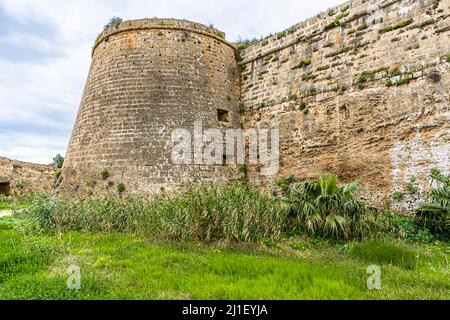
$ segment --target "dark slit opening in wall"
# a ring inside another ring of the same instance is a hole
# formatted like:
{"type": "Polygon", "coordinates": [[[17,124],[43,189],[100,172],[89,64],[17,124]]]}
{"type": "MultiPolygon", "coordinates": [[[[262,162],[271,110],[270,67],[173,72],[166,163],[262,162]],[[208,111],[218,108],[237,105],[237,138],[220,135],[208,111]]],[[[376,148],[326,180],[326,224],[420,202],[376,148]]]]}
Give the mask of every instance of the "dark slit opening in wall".
{"type": "Polygon", "coordinates": [[[225,154],[223,154],[222,162],[222,166],[227,166],[228,156],[225,154]]]}
{"type": "Polygon", "coordinates": [[[0,195],[4,195],[6,196],[10,195],[10,183],[8,182],[0,182],[0,195]]]}

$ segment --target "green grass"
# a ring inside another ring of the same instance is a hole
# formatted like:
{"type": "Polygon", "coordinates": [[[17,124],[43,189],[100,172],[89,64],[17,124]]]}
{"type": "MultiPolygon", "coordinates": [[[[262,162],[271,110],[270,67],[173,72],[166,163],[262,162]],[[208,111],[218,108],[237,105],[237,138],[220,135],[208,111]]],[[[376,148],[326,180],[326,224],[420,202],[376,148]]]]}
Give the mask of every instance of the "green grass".
{"type": "Polygon", "coordinates": [[[197,243],[156,242],[137,235],[110,233],[68,232],[60,235],[35,231],[29,221],[12,218],[2,218],[0,222],[0,299],[327,299],[450,299],[450,286],[448,262],[450,248],[448,244],[418,245],[404,245],[396,243],[349,243],[349,253],[341,253],[342,244],[300,238],[254,244],[221,245],[217,243],[206,245],[197,243]],[[371,291],[366,288],[366,268],[373,263],[380,265],[382,272],[382,291],[371,291]],[[77,265],[82,269],[81,288],[78,292],[67,289],[66,284],[68,277],[66,272],[69,265],[77,265]],[[402,261],[413,262],[415,266],[404,265],[402,261]]]}
{"type": "Polygon", "coordinates": [[[7,210],[11,209],[11,205],[3,203],[0,203],[0,210],[7,210]]]}

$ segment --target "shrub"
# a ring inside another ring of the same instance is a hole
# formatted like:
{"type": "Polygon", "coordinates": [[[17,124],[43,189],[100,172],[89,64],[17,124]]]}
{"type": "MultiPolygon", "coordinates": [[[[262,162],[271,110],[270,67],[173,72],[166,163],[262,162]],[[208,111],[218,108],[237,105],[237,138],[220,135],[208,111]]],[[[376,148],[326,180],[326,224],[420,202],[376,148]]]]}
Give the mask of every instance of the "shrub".
{"type": "Polygon", "coordinates": [[[292,69],[296,69],[300,68],[305,67],[311,64],[311,60],[305,60],[307,59],[303,60],[302,60],[297,63],[292,69]]]}
{"type": "Polygon", "coordinates": [[[434,234],[441,236],[448,239],[450,238],[450,176],[443,175],[439,170],[436,169],[431,172],[431,179],[439,184],[439,188],[433,188],[429,193],[429,197],[431,202],[423,204],[416,212],[416,220],[418,225],[429,230],[434,234]]]}
{"type": "Polygon", "coordinates": [[[434,10],[438,8],[440,3],[440,0],[433,0],[432,5],[432,6],[434,10]]]}
{"type": "Polygon", "coordinates": [[[225,33],[220,31],[216,31],[215,34],[216,36],[222,39],[225,39],[225,33]]]}
{"type": "Polygon", "coordinates": [[[316,70],[317,72],[326,70],[330,68],[330,66],[328,65],[321,65],[323,66],[319,66],[316,70]]]}
{"type": "Polygon", "coordinates": [[[241,51],[246,49],[253,45],[258,44],[256,43],[260,42],[260,39],[254,38],[252,39],[246,39],[244,40],[240,39],[236,46],[237,46],[238,50],[242,50],[241,51]]]}
{"type": "Polygon", "coordinates": [[[304,75],[303,74],[302,79],[304,81],[308,81],[313,80],[318,77],[316,76],[318,75],[315,75],[311,73],[308,73],[304,75]]]}
{"type": "Polygon", "coordinates": [[[62,173],[62,170],[59,168],[55,170],[54,175],[55,180],[58,180],[60,177],[62,173]]]}
{"type": "Polygon", "coordinates": [[[338,54],[347,53],[350,49],[351,48],[347,46],[343,46],[345,47],[341,47],[338,51],[338,54]]]}
{"type": "Polygon", "coordinates": [[[0,209],[11,209],[13,210],[20,209],[24,208],[28,206],[33,202],[35,198],[39,198],[42,197],[42,194],[36,193],[24,193],[26,194],[21,194],[14,196],[4,196],[0,195],[0,209]]]}
{"type": "Polygon", "coordinates": [[[295,176],[291,175],[285,179],[279,179],[276,183],[277,185],[285,194],[288,193],[291,186],[291,184],[295,183],[296,182],[300,182],[295,176]]]}
{"type": "Polygon", "coordinates": [[[400,79],[393,81],[389,79],[390,80],[387,80],[385,84],[389,87],[394,86],[399,86],[404,84],[408,84],[410,81],[410,79],[406,78],[400,78],[400,79]]]}
{"type": "Polygon", "coordinates": [[[354,197],[358,184],[355,182],[339,187],[336,176],[327,174],[311,181],[301,181],[293,176],[278,181],[277,184],[284,194],[279,198],[275,189],[272,196],[251,188],[245,181],[233,181],[225,186],[202,186],[189,190],[179,195],[164,193],[154,197],[122,195],[126,187],[122,182],[117,183],[117,188],[121,196],[94,197],[82,199],[57,197],[46,194],[33,195],[19,200],[29,206],[21,214],[36,221],[39,226],[45,229],[55,229],[100,232],[131,232],[161,240],[204,241],[245,241],[252,242],[267,239],[278,239],[284,236],[306,234],[323,239],[330,238],[339,240],[351,238],[361,240],[372,239],[397,238],[415,241],[430,242],[435,239],[429,231],[417,224],[414,217],[406,217],[387,212],[379,214],[373,210],[364,202],[354,197]]]}
{"type": "Polygon", "coordinates": [[[117,30],[119,26],[123,21],[123,19],[119,17],[112,17],[109,22],[105,25],[104,29],[105,31],[112,27],[115,27],[117,30]]]}
{"type": "Polygon", "coordinates": [[[360,90],[364,89],[365,85],[365,84],[369,79],[369,77],[365,75],[360,75],[357,79],[356,81],[360,90]]]}
{"type": "Polygon", "coordinates": [[[86,187],[90,188],[94,188],[96,184],[96,181],[94,180],[87,180],[85,184],[86,186],[86,187]]]}
{"type": "Polygon", "coordinates": [[[126,191],[126,187],[124,183],[122,182],[118,182],[117,186],[117,190],[119,194],[121,194],[125,192],[126,191]]]}
{"type": "Polygon", "coordinates": [[[362,74],[363,75],[371,77],[378,73],[389,70],[389,68],[384,66],[382,66],[380,67],[375,69],[363,71],[362,74]]]}
{"type": "Polygon", "coordinates": [[[20,191],[24,189],[25,187],[24,183],[22,181],[18,181],[17,183],[16,181],[16,188],[20,191]]]}
{"type": "Polygon", "coordinates": [[[290,101],[294,101],[298,99],[298,95],[295,93],[293,93],[289,95],[288,100],[290,101]]]}
{"type": "Polygon", "coordinates": [[[388,67],[382,66],[381,67],[371,70],[367,70],[362,72],[358,77],[356,80],[356,82],[361,90],[364,89],[365,85],[365,84],[368,80],[373,79],[376,74],[380,72],[388,71],[389,69],[388,67]]]}
{"type": "Polygon", "coordinates": [[[296,42],[299,43],[307,43],[312,39],[310,38],[312,37],[303,35],[298,37],[297,36],[296,42]]]}
{"type": "Polygon", "coordinates": [[[299,105],[299,109],[300,111],[304,111],[307,107],[306,103],[303,101],[301,101],[299,105]]]}
{"type": "Polygon", "coordinates": [[[239,106],[239,113],[240,115],[244,115],[246,112],[246,108],[244,104],[242,102],[239,106]]]}
{"type": "Polygon", "coordinates": [[[214,187],[204,186],[188,191],[182,195],[174,196],[164,194],[152,199],[145,197],[114,197],[77,199],[69,198],[59,198],[49,195],[43,195],[36,197],[30,206],[22,214],[35,220],[44,229],[56,229],[101,232],[117,231],[122,232],[133,232],[157,239],[192,241],[215,241],[219,240],[234,241],[258,241],[265,238],[278,238],[283,234],[286,211],[280,200],[272,200],[269,196],[250,188],[246,182],[236,181],[225,187],[214,187]]]}
{"type": "Polygon", "coordinates": [[[409,25],[413,22],[413,21],[412,17],[411,19],[405,20],[395,24],[389,25],[379,30],[379,32],[380,34],[392,31],[405,27],[409,25]]]}
{"type": "Polygon", "coordinates": [[[417,194],[419,190],[417,190],[419,189],[415,186],[413,181],[412,181],[408,183],[406,187],[406,191],[408,194],[413,195],[417,194]]]}
{"type": "Polygon", "coordinates": [[[285,31],[277,33],[277,40],[279,40],[287,36],[287,32],[285,31]]]}
{"type": "Polygon", "coordinates": [[[397,191],[399,192],[394,192],[392,196],[393,199],[397,201],[400,201],[404,199],[405,198],[405,194],[406,193],[402,192],[397,191]]]}
{"type": "Polygon", "coordinates": [[[110,174],[108,170],[107,169],[103,169],[101,172],[101,176],[103,180],[107,180],[110,176],[110,174]]]}
{"type": "MultiPolygon", "coordinates": [[[[360,31],[364,30],[368,28],[368,26],[367,22],[362,22],[364,23],[360,25],[357,29],[359,31],[360,31]]],[[[375,24],[374,22],[373,24],[375,24]]]]}
{"type": "Polygon", "coordinates": [[[341,26],[341,27],[345,27],[346,23],[341,20],[346,16],[347,16],[346,14],[342,14],[338,16],[333,21],[326,26],[324,28],[325,31],[328,31],[334,28],[341,26]]]}
{"type": "Polygon", "coordinates": [[[428,230],[424,228],[419,226],[415,221],[415,216],[406,216],[394,213],[388,211],[384,213],[383,218],[385,227],[383,233],[384,238],[389,237],[415,242],[429,243],[435,240],[435,237],[428,230]]]}
{"type": "Polygon", "coordinates": [[[59,154],[57,154],[53,159],[53,166],[57,169],[61,169],[63,167],[64,161],[64,157],[63,157],[59,154]]]}
{"type": "Polygon", "coordinates": [[[303,95],[304,97],[308,97],[316,94],[317,92],[317,88],[313,85],[311,86],[304,91],[303,90],[303,95]]]}
{"type": "Polygon", "coordinates": [[[353,197],[358,185],[356,181],[338,188],[338,180],[335,175],[325,174],[312,181],[304,181],[290,184],[285,194],[284,201],[290,206],[290,215],[292,219],[297,221],[298,227],[311,235],[320,235],[335,238],[348,238],[351,236],[358,236],[358,227],[361,216],[367,211],[367,204],[353,197]]]}

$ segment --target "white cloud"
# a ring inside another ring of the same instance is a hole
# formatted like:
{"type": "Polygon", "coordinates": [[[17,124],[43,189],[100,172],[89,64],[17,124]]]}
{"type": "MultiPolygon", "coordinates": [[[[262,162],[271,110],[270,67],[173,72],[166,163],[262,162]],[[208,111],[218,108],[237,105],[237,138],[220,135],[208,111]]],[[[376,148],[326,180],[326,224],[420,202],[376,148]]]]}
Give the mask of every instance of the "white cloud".
{"type": "Polygon", "coordinates": [[[34,133],[8,133],[0,132],[3,140],[0,146],[0,155],[7,155],[12,159],[44,164],[51,164],[53,156],[59,153],[64,154],[67,142],[65,138],[56,136],[46,135],[41,135],[34,133]]]}
{"type": "Polygon", "coordinates": [[[41,37],[35,36],[37,35],[27,34],[13,33],[2,37],[0,37],[0,45],[13,45],[21,48],[26,50],[28,48],[38,48],[40,51],[50,53],[53,47],[52,43],[48,40],[41,37]]]}
{"type": "MultiPolygon", "coordinates": [[[[51,35],[31,28],[10,28],[13,32],[0,36],[0,47],[5,48],[13,48],[29,58],[19,61],[0,55],[0,96],[0,155],[27,161],[48,163],[56,153],[63,153],[68,141],[90,63],[91,48],[96,37],[102,30],[105,23],[113,16],[120,16],[125,19],[148,18],[154,17],[187,19],[207,24],[212,23],[218,28],[226,32],[228,41],[236,41],[239,37],[246,38],[258,37],[271,33],[280,31],[343,2],[339,0],[298,1],[294,0],[263,1],[251,0],[244,1],[218,0],[214,1],[196,0],[151,1],[147,0],[80,0],[75,2],[47,0],[0,0],[0,12],[23,26],[44,25],[51,31],[51,35]]],[[[14,52],[9,52],[9,56],[14,56],[14,52]]]]}

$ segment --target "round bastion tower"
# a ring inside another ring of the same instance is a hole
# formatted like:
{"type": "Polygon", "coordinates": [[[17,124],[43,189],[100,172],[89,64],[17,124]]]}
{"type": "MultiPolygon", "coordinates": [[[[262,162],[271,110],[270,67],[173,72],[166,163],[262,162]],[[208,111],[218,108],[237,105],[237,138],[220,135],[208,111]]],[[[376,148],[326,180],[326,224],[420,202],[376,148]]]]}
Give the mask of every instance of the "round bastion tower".
{"type": "Polygon", "coordinates": [[[192,142],[194,146],[194,124],[201,121],[203,130],[211,128],[239,128],[239,101],[240,95],[239,72],[235,56],[235,48],[223,39],[223,33],[215,29],[184,20],[162,19],[143,19],[123,22],[112,26],[99,35],[95,43],[92,54],[92,63],[67,152],[61,176],[58,181],[56,191],[66,195],[87,195],[95,193],[118,192],[118,183],[123,184],[128,192],[158,192],[162,189],[171,190],[184,183],[203,182],[220,182],[242,176],[238,165],[182,164],[175,164],[171,156],[173,150],[172,135],[175,129],[185,129],[192,133],[192,142]]]}

